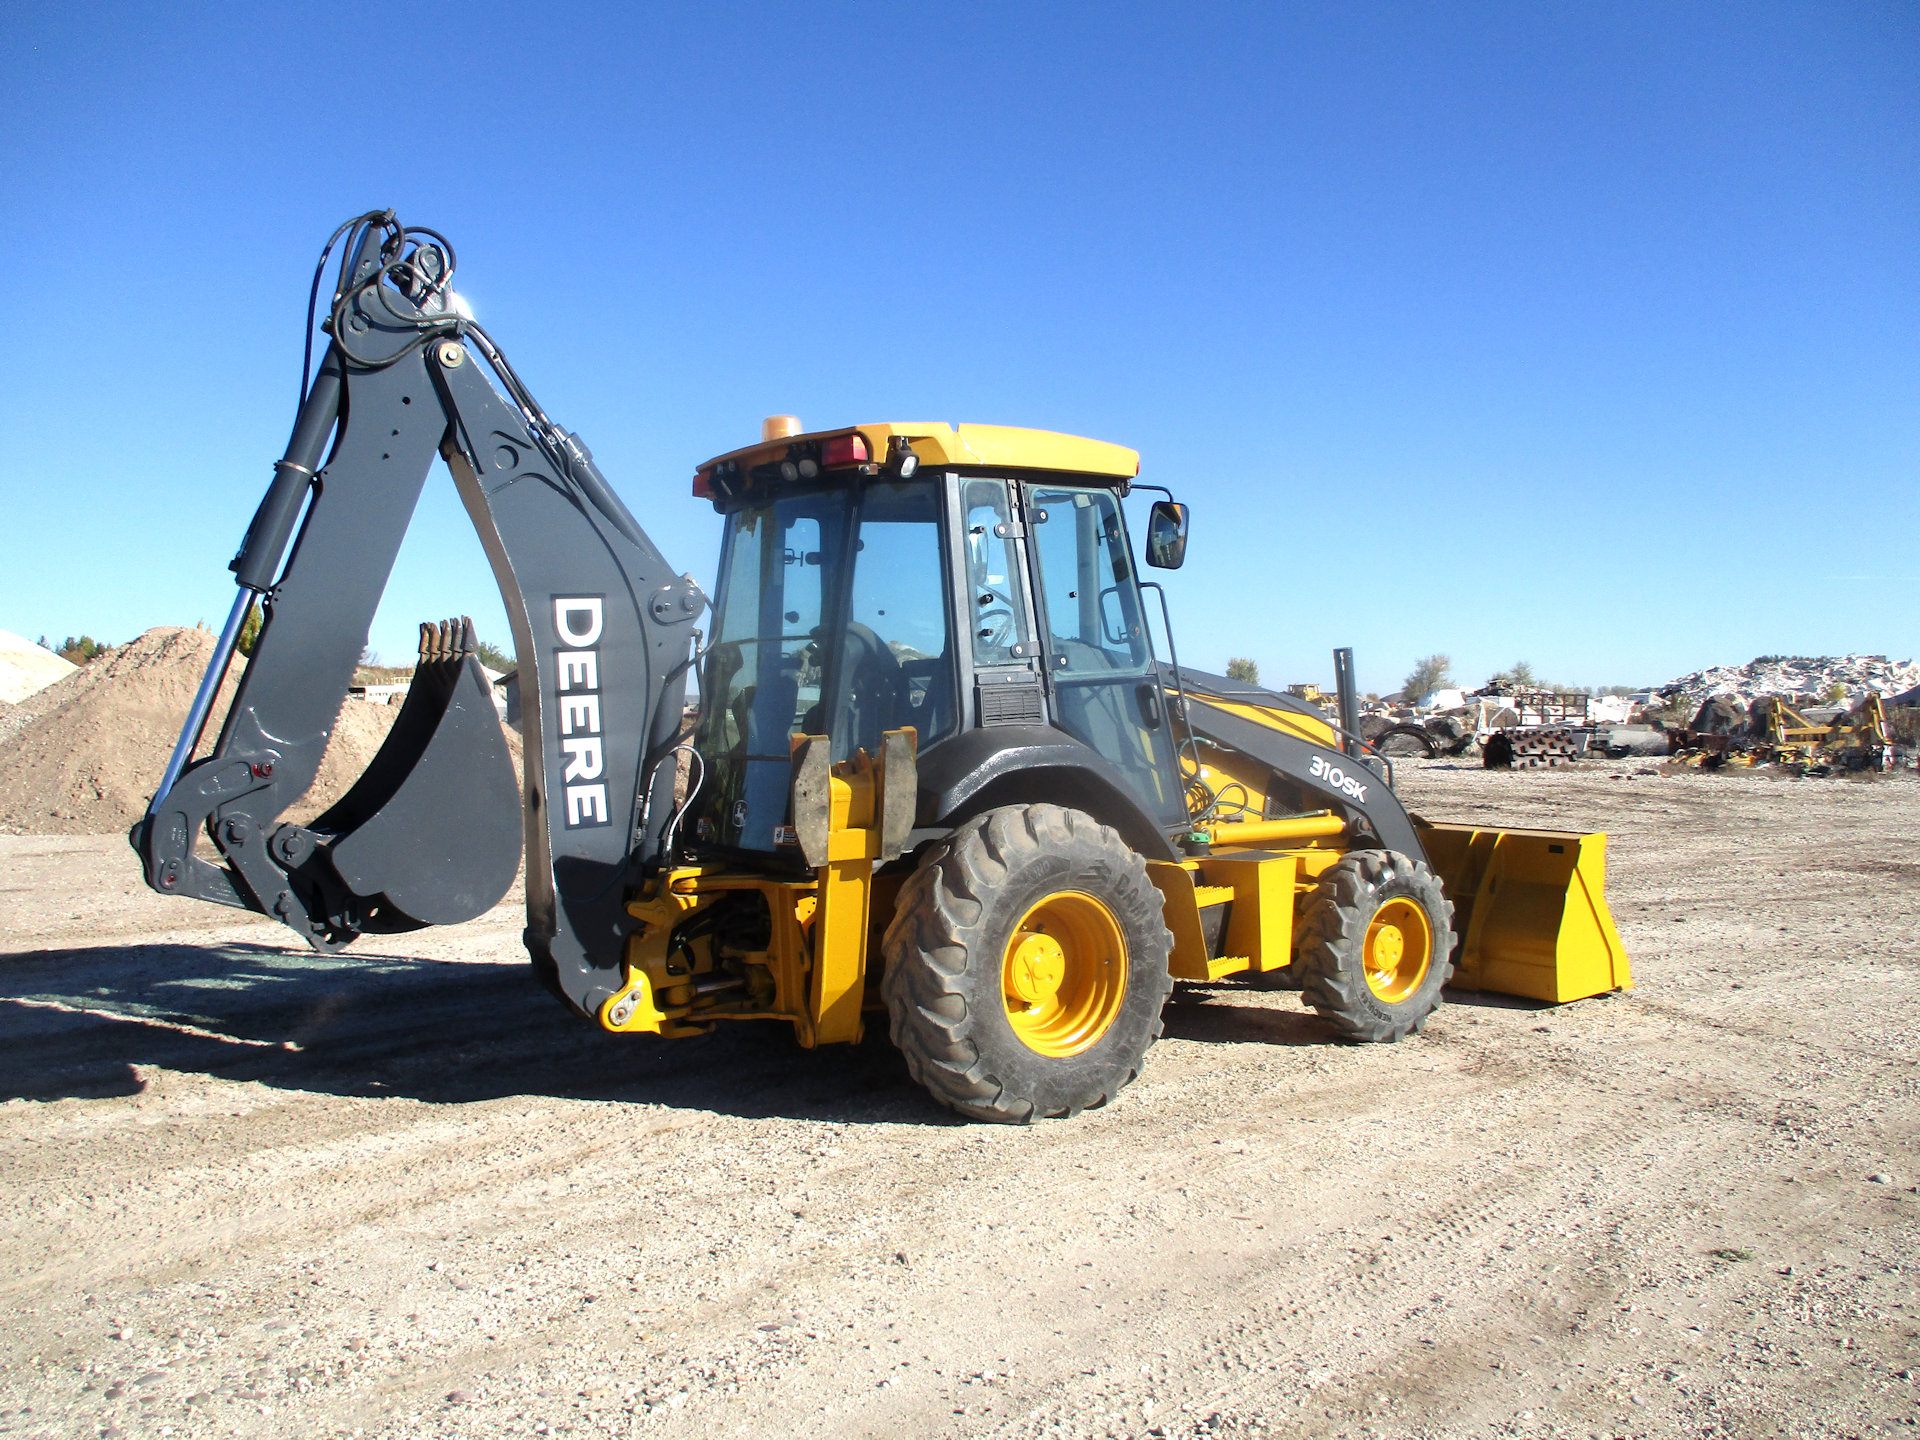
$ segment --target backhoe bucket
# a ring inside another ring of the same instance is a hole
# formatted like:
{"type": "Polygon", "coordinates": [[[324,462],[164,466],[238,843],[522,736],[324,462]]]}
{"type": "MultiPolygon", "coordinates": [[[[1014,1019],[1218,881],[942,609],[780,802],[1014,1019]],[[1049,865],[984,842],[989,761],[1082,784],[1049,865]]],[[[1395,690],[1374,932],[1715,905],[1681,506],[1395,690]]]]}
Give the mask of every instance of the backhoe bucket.
{"type": "Polygon", "coordinates": [[[366,771],[338,803],[312,823],[312,832],[335,839],[326,852],[331,869],[354,895],[375,903],[362,928],[387,931],[463,922],[485,913],[505,895],[519,870],[522,849],[518,788],[486,675],[477,659],[472,621],[465,619],[421,626],[420,654],[408,694],[387,738],[366,771]]]}
{"type": "Polygon", "coordinates": [[[1455,906],[1457,946],[1454,985],[1559,1003],[1632,987],[1628,959],[1605,900],[1605,834],[1530,830],[1489,830],[1463,825],[1421,825],[1427,855],[1455,906]]]}

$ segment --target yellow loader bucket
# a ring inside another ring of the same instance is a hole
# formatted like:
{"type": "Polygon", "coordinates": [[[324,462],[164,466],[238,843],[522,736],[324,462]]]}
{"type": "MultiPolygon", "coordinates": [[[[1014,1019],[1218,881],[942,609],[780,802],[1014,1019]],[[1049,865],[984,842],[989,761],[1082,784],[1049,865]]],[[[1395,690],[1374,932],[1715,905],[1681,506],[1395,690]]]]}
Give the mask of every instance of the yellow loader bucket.
{"type": "Polygon", "coordinates": [[[1559,1003],[1631,987],[1629,962],[1605,900],[1605,834],[1527,830],[1489,830],[1463,825],[1421,825],[1428,856],[1455,907],[1457,986],[1559,1003]]]}

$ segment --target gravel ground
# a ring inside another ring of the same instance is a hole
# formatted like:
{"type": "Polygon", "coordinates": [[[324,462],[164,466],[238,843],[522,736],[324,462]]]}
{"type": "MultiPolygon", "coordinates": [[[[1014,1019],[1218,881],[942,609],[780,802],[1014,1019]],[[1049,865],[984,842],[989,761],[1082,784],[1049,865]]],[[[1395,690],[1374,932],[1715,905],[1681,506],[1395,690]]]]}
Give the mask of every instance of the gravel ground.
{"type": "Polygon", "coordinates": [[[1110,1110],[1021,1130],[958,1124],[913,1089],[884,1043],[807,1055],[775,1028],[739,1027],[690,1043],[617,1039],[572,1019],[535,989],[520,959],[516,913],[321,958],[288,948],[276,926],[145,893],[123,842],[97,837],[0,836],[0,1302],[0,1433],[49,1436],[592,1435],[1184,1436],[1915,1435],[1920,1419],[1920,782],[1657,773],[1647,764],[1496,775],[1440,761],[1403,765],[1403,792],[1434,817],[1612,831],[1610,896],[1640,988],[1558,1009],[1462,996],[1405,1046],[1338,1047],[1290,994],[1184,988],[1141,1080],[1110,1110]]]}

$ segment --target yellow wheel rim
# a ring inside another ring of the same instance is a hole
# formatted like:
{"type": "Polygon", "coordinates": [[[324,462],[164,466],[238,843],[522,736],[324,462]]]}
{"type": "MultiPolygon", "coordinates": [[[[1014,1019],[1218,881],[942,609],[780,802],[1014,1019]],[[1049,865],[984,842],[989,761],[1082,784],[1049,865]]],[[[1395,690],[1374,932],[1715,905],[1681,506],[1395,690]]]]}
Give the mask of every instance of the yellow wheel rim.
{"type": "Polygon", "coordinates": [[[1069,1057],[1083,1052],[1099,1041],[1118,1016],[1126,989],[1126,950],[1121,928],[1108,907],[1089,894],[1069,891],[1050,895],[1029,908],[1014,928],[1003,957],[1003,1001],[1013,1033],[1031,1050],[1050,1057],[1069,1057]]]}
{"type": "Polygon", "coordinates": [[[1375,913],[1366,934],[1363,960],[1368,984],[1375,996],[1387,1003],[1401,1002],[1416,991],[1431,967],[1433,946],[1431,930],[1425,911],[1416,901],[1404,897],[1386,900],[1375,913]]]}

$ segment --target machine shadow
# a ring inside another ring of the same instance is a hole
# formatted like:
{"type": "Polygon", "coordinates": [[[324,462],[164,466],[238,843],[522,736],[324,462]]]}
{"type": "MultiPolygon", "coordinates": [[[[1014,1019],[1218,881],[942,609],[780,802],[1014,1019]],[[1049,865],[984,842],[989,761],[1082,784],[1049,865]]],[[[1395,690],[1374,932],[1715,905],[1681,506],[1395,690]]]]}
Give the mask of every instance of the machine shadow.
{"type": "Polygon", "coordinates": [[[1297,997],[1280,1007],[1253,1003],[1263,993],[1242,986],[1178,984],[1165,1013],[1165,1037],[1209,1043],[1254,1043],[1281,1046],[1324,1046],[1338,1043],[1318,1016],[1298,1004],[1297,997]]]}
{"type": "Polygon", "coordinates": [[[1561,1009],[1561,1005],[1553,1002],[1489,991],[1463,990],[1449,987],[1445,993],[1446,1005],[1535,1013],[1552,1012],[1561,1009]]]}
{"type": "MultiPolygon", "coordinates": [[[[1298,1001],[1278,1007],[1250,1003],[1259,992],[1232,985],[1183,984],[1177,986],[1166,1012],[1165,1036],[1206,1042],[1257,1043],[1286,1046],[1329,1046],[1349,1043],[1335,1037],[1324,1021],[1298,1001]]],[[[1437,1014],[1443,1023],[1447,1008],[1459,1006],[1537,1014],[1559,1010],[1558,1004],[1499,993],[1448,988],[1437,1014]]]]}
{"type": "MultiPolygon", "coordinates": [[[[527,965],[466,963],[373,952],[323,955],[252,943],[86,947],[0,955],[0,1099],[105,1098],[139,1093],[143,1066],[319,1094],[457,1105],[521,1096],[654,1104],[754,1118],[924,1125],[964,1124],[925,1095],[881,1033],[858,1046],[807,1052],[794,1044],[784,1025],[725,1024],[703,1038],[671,1041],[610,1035],[572,1014],[545,992],[527,965]]],[[[1165,1012],[1168,1039],[1310,1047],[1336,1043],[1316,1016],[1302,1009],[1251,1003],[1256,995],[1237,986],[1180,986],[1165,1012]]]]}
{"type": "Polygon", "coordinates": [[[520,1096],[655,1104],[757,1118],[940,1125],[959,1122],[916,1087],[885,1040],[824,1051],[801,1050],[783,1025],[730,1024],[703,1038],[669,1041],[608,1035],[547,995],[527,965],[473,964],[386,954],[318,955],[255,944],[141,945],[66,949],[0,956],[0,1099],[96,1098],[139,1093],[145,1066],[311,1093],[456,1105],[520,1096]]]}

